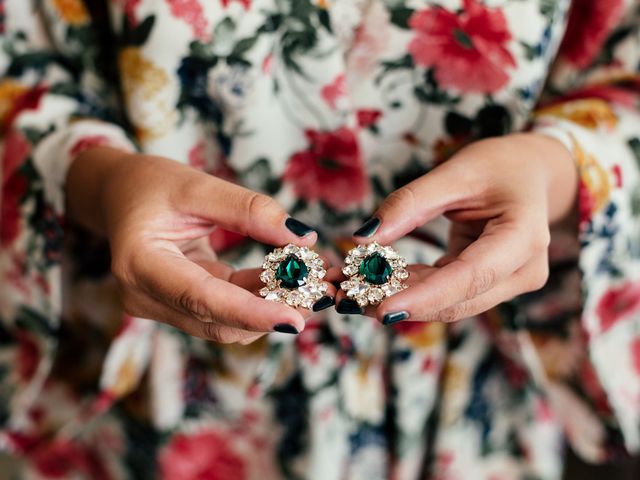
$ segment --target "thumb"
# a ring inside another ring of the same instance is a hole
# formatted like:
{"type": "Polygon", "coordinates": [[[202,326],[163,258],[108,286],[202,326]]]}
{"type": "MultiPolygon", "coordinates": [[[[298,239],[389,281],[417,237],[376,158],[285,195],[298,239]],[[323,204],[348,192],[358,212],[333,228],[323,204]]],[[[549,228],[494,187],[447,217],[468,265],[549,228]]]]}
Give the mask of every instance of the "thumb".
{"type": "Polygon", "coordinates": [[[208,220],[225,229],[247,236],[264,243],[274,245],[284,245],[291,243],[301,246],[311,246],[317,241],[317,235],[313,228],[292,217],[272,198],[207,174],[198,172],[199,180],[189,184],[186,194],[180,199],[180,203],[188,214],[208,220]]]}
{"type": "Polygon", "coordinates": [[[462,208],[465,200],[471,196],[471,192],[466,182],[462,181],[457,173],[459,169],[444,164],[390,194],[378,208],[375,214],[355,232],[354,236],[359,243],[369,243],[375,241],[381,244],[389,244],[447,211],[462,208]]]}

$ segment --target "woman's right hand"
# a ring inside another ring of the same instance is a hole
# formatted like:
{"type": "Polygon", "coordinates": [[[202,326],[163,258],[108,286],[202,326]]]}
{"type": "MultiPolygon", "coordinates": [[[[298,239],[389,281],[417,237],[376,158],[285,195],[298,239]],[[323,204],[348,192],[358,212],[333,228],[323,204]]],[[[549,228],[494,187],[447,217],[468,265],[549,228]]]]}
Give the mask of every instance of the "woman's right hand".
{"type": "MultiPolygon", "coordinates": [[[[109,241],[112,258],[112,270],[120,285],[125,309],[131,315],[161,321],[179,328],[192,335],[223,343],[248,343],[271,331],[301,332],[304,328],[304,311],[262,299],[254,294],[261,287],[259,277],[260,269],[234,271],[230,266],[218,260],[208,241],[208,234],[217,226],[245,235],[262,242],[279,246],[291,243],[301,246],[309,246],[315,243],[317,235],[311,228],[294,220],[272,199],[165,158],[124,152],[106,147],[96,147],[83,152],[73,162],[67,178],[67,198],[69,215],[80,223],[105,234],[109,241]]],[[[335,289],[331,286],[328,295],[335,295],[335,289]]]]}

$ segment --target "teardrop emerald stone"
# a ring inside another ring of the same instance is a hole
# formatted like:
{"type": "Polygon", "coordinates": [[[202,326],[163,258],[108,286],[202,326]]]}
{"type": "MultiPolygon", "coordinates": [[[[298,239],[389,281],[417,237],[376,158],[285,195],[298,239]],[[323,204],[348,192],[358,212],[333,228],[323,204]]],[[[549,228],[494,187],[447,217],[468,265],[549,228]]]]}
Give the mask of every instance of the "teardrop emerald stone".
{"type": "Polygon", "coordinates": [[[368,283],[379,285],[385,284],[388,280],[392,273],[392,268],[391,266],[384,256],[379,253],[374,253],[365,258],[360,265],[359,272],[368,283]]]}
{"type": "Polygon", "coordinates": [[[294,289],[305,284],[306,278],[308,275],[308,269],[304,262],[295,255],[291,254],[284,259],[278,266],[275,277],[280,281],[280,286],[289,289],[294,289]]]}

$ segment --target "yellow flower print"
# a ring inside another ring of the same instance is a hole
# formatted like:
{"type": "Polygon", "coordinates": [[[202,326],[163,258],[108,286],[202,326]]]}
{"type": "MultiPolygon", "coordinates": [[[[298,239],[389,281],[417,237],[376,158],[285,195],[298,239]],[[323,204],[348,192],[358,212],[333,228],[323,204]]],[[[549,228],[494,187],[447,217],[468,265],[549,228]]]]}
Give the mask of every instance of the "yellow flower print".
{"type": "Polygon", "coordinates": [[[177,115],[174,108],[175,100],[172,96],[169,77],[166,71],[155,65],[143,56],[139,48],[135,47],[127,47],[122,50],[119,57],[119,64],[123,87],[123,91],[130,120],[134,127],[138,139],[142,142],[162,136],[172,128],[176,121],[177,115]]]}
{"type": "Polygon", "coordinates": [[[140,364],[133,358],[130,356],[127,360],[123,362],[117,374],[116,382],[111,387],[109,392],[117,398],[121,398],[135,389],[138,385],[142,373],[140,364]]]}
{"type": "Polygon", "coordinates": [[[588,154],[578,143],[574,138],[572,138],[573,146],[573,154],[578,167],[581,181],[591,197],[591,214],[599,211],[608,203],[611,191],[611,184],[609,174],[592,155],[588,154]]]}
{"type": "Polygon", "coordinates": [[[453,359],[448,359],[444,367],[443,374],[443,396],[448,400],[443,404],[441,414],[443,422],[445,425],[454,423],[461,416],[466,404],[469,387],[469,370],[458,364],[453,359]]]}
{"type": "Polygon", "coordinates": [[[409,330],[403,333],[403,337],[408,344],[415,349],[425,349],[440,343],[442,341],[446,328],[446,324],[442,322],[410,322],[413,324],[409,327],[409,330]]]}
{"type": "Polygon", "coordinates": [[[6,125],[7,118],[13,107],[15,100],[25,93],[28,90],[24,86],[17,82],[9,79],[0,82],[0,125],[6,125]]]}
{"type": "Polygon", "coordinates": [[[82,1],[83,0],[53,0],[53,3],[61,18],[65,21],[74,26],[79,26],[88,22],[89,16],[87,11],[82,1]]]}
{"type": "Polygon", "coordinates": [[[608,102],[600,99],[582,99],[550,106],[537,111],[536,116],[549,115],[569,120],[586,128],[593,129],[602,127],[609,128],[613,128],[618,124],[618,119],[613,109],[608,102]]]}

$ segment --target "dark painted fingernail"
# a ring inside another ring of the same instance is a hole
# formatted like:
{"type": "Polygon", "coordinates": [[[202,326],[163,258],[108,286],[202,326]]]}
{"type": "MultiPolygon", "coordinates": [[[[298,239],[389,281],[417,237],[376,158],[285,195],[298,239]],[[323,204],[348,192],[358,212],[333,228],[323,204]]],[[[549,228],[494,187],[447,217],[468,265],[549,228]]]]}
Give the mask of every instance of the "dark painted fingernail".
{"type": "Polygon", "coordinates": [[[354,232],[353,236],[364,237],[370,237],[377,231],[381,224],[381,220],[376,217],[372,217],[363,224],[359,229],[354,232]]]}
{"type": "Polygon", "coordinates": [[[337,312],[343,314],[363,314],[364,310],[360,307],[356,301],[348,299],[344,299],[337,305],[336,310],[337,312]]]}
{"type": "Polygon", "coordinates": [[[316,312],[323,310],[335,304],[335,298],[330,296],[324,296],[321,298],[313,305],[312,309],[315,313],[316,312]]]}
{"type": "Polygon", "coordinates": [[[273,329],[277,332],[282,333],[294,334],[298,334],[299,332],[295,327],[289,324],[285,323],[280,323],[282,324],[276,324],[273,329]]]}
{"type": "Polygon", "coordinates": [[[405,320],[409,318],[409,313],[405,311],[400,311],[398,312],[394,312],[384,315],[382,323],[385,325],[391,325],[398,322],[405,320]]]}
{"type": "Polygon", "coordinates": [[[299,237],[303,237],[315,231],[313,228],[298,220],[292,217],[288,217],[285,222],[285,226],[292,232],[299,237]]]}

